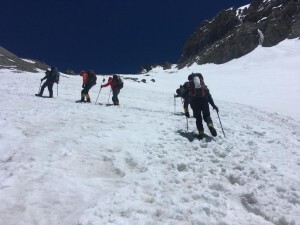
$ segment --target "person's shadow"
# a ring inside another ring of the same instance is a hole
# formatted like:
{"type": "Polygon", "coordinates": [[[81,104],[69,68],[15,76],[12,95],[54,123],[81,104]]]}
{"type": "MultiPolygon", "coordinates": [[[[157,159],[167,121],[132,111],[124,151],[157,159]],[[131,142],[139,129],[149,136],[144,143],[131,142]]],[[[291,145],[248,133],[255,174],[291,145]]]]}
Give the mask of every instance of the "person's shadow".
{"type": "Polygon", "coordinates": [[[214,138],[206,134],[204,134],[204,138],[202,139],[198,138],[198,135],[196,133],[189,131],[178,130],[177,133],[183,137],[188,139],[191,143],[192,142],[195,140],[199,140],[203,141],[203,140],[207,142],[211,142],[213,139],[214,138]]]}
{"type": "Polygon", "coordinates": [[[183,116],[186,115],[182,112],[177,112],[173,114],[179,116],[183,116]]]}
{"type": "Polygon", "coordinates": [[[112,103],[98,103],[99,105],[110,106],[114,106],[114,104],[112,103]]]}

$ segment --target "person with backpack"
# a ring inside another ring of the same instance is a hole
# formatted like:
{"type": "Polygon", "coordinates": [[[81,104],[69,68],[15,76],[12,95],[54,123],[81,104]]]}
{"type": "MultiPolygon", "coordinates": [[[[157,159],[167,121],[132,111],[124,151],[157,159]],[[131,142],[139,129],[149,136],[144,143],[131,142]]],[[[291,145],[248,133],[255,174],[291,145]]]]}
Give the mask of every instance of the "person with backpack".
{"type": "Polygon", "coordinates": [[[120,92],[124,85],[124,83],[121,77],[117,75],[113,75],[113,77],[109,77],[108,82],[105,84],[100,86],[101,88],[106,87],[110,85],[111,86],[112,94],[113,94],[112,99],[114,105],[119,105],[119,101],[118,96],[120,92]]]}
{"type": "Polygon", "coordinates": [[[42,97],[43,95],[44,90],[47,86],[48,88],[49,94],[49,98],[53,98],[53,87],[54,83],[59,83],[59,79],[60,73],[59,73],[57,68],[55,67],[51,67],[51,69],[47,69],[45,73],[45,78],[44,76],[41,80],[41,82],[46,79],[46,81],[41,87],[41,89],[40,92],[35,96],[42,97]]]}
{"type": "Polygon", "coordinates": [[[82,71],[80,72],[80,76],[82,76],[83,80],[82,88],[83,88],[81,92],[81,100],[77,101],[80,102],[87,102],[90,103],[91,101],[89,94],[89,90],[95,85],[96,85],[97,77],[93,71],[93,70],[86,71],[88,72],[82,71]],[[86,97],[86,101],[85,100],[86,97]]]}
{"type": "Polygon", "coordinates": [[[189,88],[189,82],[185,82],[182,86],[181,84],[180,86],[176,91],[177,95],[174,94],[174,98],[181,97],[183,100],[183,105],[185,116],[188,118],[190,118],[189,109],[188,107],[190,103],[189,88]]]}
{"type": "Polygon", "coordinates": [[[190,100],[191,107],[193,111],[194,118],[196,118],[196,124],[199,134],[198,138],[199,137],[200,139],[204,138],[204,130],[202,121],[202,117],[203,115],[203,120],[206,122],[212,136],[217,136],[217,133],[215,128],[214,127],[213,122],[210,116],[210,114],[209,103],[213,108],[214,110],[219,111],[217,106],[215,104],[209,90],[205,84],[204,81],[203,77],[201,73],[193,73],[188,76],[189,84],[189,92],[190,100]]]}

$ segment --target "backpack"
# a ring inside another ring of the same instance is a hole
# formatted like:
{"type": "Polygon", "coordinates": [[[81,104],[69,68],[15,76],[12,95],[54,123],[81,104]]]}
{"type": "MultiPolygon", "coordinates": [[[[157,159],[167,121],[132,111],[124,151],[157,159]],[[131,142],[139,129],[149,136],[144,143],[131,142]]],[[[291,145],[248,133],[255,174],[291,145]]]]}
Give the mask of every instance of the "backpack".
{"type": "Polygon", "coordinates": [[[97,77],[93,71],[94,70],[89,70],[87,73],[88,77],[88,81],[87,82],[91,84],[95,85],[97,80],[97,77]]]}
{"type": "Polygon", "coordinates": [[[55,83],[59,83],[60,73],[59,73],[57,68],[56,67],[52,67],[51,70],[52,71],[46,71],[46,76],[48,72],[49,79],[55,83]]]}
{"type": "Polygon", "coordinates": [[[176,90],[176,92],[180,97],[184,98],[188,97],[189,91],[189,82],[184,83],[183,85],[179,85],[181,86],[176,90]]]}
{"type": "Polygon", "coordinates": [[[114,87],[121,89],[123,88],[124,84],[124,83],[121,77],[117,75],[115,75],[113,76],[115,84],[114,87]]]}

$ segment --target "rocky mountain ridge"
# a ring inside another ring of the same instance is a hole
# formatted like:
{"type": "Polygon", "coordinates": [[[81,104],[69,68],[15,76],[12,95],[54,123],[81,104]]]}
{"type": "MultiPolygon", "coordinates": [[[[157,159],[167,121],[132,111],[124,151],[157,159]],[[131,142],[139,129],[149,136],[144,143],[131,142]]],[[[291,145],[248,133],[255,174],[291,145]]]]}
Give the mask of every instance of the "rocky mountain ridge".
{"type": "Polygon", "coordinates": [[[194,63],[200,64],[211,63],[221,64],[242,56],[252,51],[260,44],[265,47],[270,47],[275,45],[287,38],[300,38],[300,0],[253,0],[251,4],[238,9],[232,8],[222,11],[215,17],[208,21],[204,21],[200,26],[187,40],[183,47],[183,52],[178,62],[179,69],[194,63]]]}
{"type": "Polygon", "coordinates": [[[40,70],[47,70],[50,66],[42,62],[36,60],[30,59],[23,59],[10,52],[4,48],[0,46],[0,69],[13,69],[16,71],[39,72],[37,71],[40,70]]]}

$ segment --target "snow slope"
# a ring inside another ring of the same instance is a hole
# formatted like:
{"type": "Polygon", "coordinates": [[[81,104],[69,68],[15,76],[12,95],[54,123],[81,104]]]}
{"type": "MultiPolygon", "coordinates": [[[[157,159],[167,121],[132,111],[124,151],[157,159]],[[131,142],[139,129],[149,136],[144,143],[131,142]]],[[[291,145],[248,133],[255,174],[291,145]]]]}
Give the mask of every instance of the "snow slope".
{"type": "MultiPolygon", "coordinates": [[[[196,65],[180,70],[174,69],[163,71],[160,67],[145,75],[123,75],[124,78],[146,79],[148,83],[140,83],[127,79],[119,97],[121,106],[117,107],[94,104],[98,94],[102,76],[98,76],[98,85],[91,90],[92,104],[77,104],[73,102],[80,98],[81,77],[61,77],[59,96],[52,99],[35,97],[43,74],[17,73],[6,70],[0,70],[1,113],[0,118],[0,224],[11,225],[47,224],[81,225],[116,224],[179,225],[197,224],[234,225],[291,225],[300,224],[300,106],[300,76],[300,40],[287,40],[272,48],[258,48],[247,56],[222,65],[196,65]],[[194,118],[188,120],[189,130],[186,129],[187,122],[182,113],[181,101],[177,98],[175,115],[173,94],[180,84],[184,83],[191,72],[202,72],[220,111],[220,116],[226,136],[224,139],[217,115],[211,110],[212,118],[219,134],[216,138],[202,141],[192,139],[196,130],[194,118]]],[[[101,90],[98,102],[107,103],[109,95],[109,88],[101,90]]]]}

